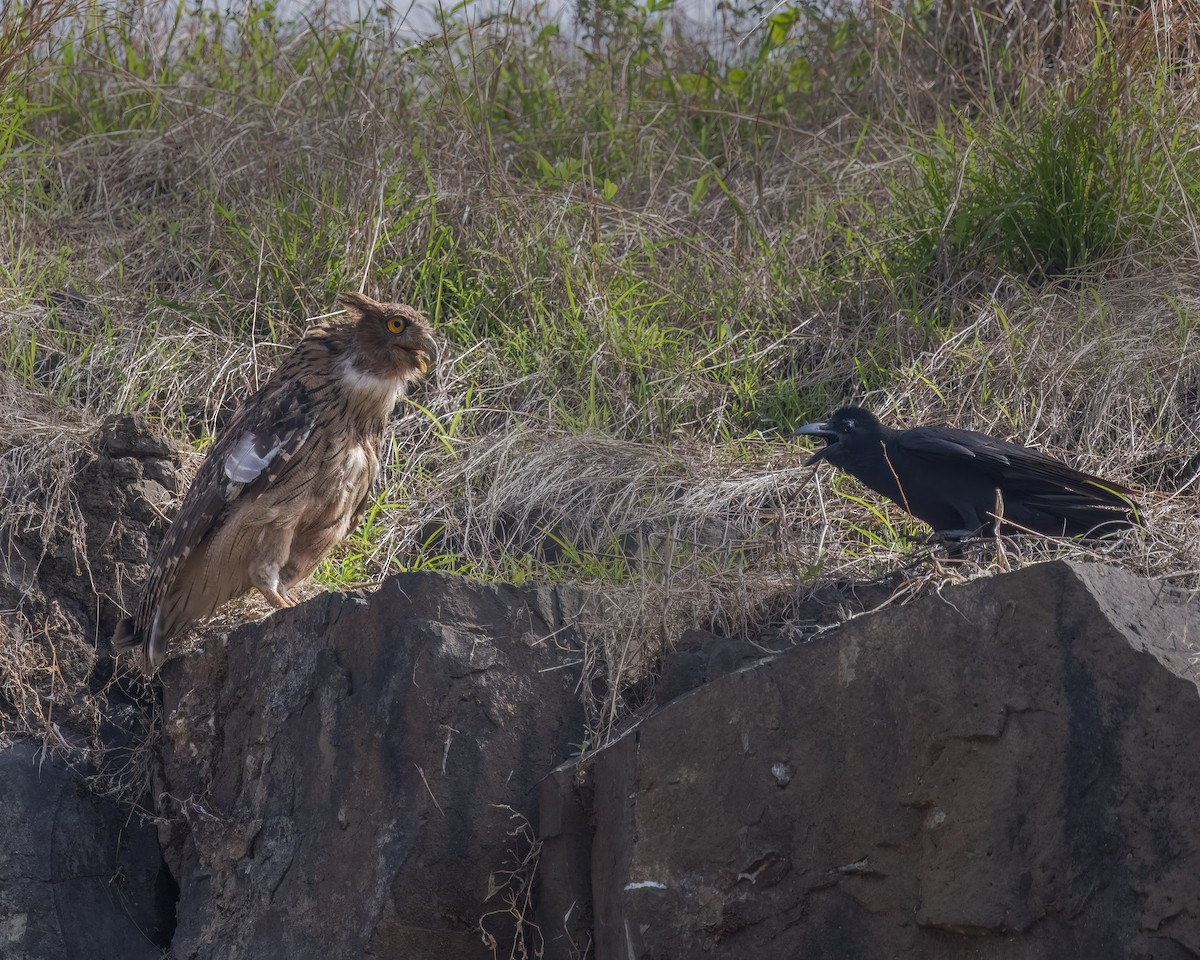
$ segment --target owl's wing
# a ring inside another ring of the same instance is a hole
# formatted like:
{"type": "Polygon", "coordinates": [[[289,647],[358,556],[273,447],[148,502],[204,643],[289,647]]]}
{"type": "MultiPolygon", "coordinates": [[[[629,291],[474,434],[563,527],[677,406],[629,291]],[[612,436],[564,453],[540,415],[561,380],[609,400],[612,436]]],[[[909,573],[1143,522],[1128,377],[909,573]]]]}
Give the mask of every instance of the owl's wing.
{"type": "Polygon", "coordinates": [[[199,469],[178,514],[163,540],[142,593],[131,625],[119,630],[114,642],[122,650],[142,645],[148,654],[163,650],[170,631],[155,621],[158,608],[176,574],[202,539],[215,528],[235,501],[256,498],[271,485],[311,435],[316,417],[313,397],[300,381],[292,380],[283,384],[268,382],[242,405],[199,469]]]}
{"type": "Polygon", "coordinates": [[[246,401],[206,457],[160,550],[159,557],[181,563],[235,501],[256,498],[273,483],[310,436],[314,423],[313,397],[300,381],[293,380],[284,384],[268,384],[246,401]]]}

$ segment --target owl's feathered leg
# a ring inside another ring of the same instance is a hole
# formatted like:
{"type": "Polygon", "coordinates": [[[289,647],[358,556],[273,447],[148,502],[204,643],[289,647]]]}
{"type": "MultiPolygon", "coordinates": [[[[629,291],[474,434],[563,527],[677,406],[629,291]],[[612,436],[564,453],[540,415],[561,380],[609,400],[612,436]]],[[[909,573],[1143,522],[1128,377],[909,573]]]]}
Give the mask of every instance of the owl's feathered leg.
{"type": "Polygon", "coordinates": [[[294,606],[297,601],[286,595],[290,585],[281,578],[281,571],[287,561],[296,527],[290,525],[271,525],[266,528],[248,568],[250,585],[259,591],[269,604],[278,609],[294,606]]]}

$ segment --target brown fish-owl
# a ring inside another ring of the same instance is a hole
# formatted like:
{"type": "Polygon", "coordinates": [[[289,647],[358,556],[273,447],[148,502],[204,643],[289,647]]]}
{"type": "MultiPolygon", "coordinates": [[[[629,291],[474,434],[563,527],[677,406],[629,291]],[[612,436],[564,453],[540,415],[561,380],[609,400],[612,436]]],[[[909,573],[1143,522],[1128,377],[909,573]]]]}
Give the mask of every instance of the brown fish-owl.
{"type": "Polygon", "coordinates": [[[371,486],[379,468],[379,448],[396,401],[429,369],[436,351],[427,320],[413,308],[402,304],[377,302],[359,293],[349,293],[340,297],[347,314],[311,328],[266,382],[240,406],[205,458],[155,559],[132,616],[119,623],[114,638],[115,651],[135,653],[149,676],[162,664],[168,640],[235,597],[255,588],[276,608],[294,604],[288,592],[311,574],[324,555],[355,528],[369,503],[371,486]]]}

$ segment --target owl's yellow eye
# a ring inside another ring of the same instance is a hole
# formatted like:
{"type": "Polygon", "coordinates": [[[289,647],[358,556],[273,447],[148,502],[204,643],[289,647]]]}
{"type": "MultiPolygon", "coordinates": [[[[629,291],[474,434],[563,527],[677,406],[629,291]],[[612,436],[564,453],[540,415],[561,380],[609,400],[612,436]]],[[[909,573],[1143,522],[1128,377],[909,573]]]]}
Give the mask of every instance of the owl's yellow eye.
{"type": "Polygon", "coordinates": [[[397,316],[387,319],[387,329],[394,334],[402,334],[406,329],[408,324],[406,320],[402,317],[397,316]]]}

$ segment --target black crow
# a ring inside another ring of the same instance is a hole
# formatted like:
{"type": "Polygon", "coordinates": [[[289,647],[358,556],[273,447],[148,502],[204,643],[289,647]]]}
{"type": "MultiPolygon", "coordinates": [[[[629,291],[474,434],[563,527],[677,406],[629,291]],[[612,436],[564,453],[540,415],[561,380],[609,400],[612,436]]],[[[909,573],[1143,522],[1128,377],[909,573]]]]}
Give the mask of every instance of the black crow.
{"type": "Polygon", "coordinates": [[[827,421],[797,427],[794,434],[819,436],[827,443],[807,461],[807,466],[824,459],[890,499],[927,524],[943,539],[956,540],[977,535],[995,536],[997,510],[1004,523],[1045,535],[1096,537],[1142,523],[1129,488],[1079,471],[1040,452],[977,432],[940,426],[926,426],[905,430],[888,429],[867,409],[849,406],[837,410],[827,421]]]}

